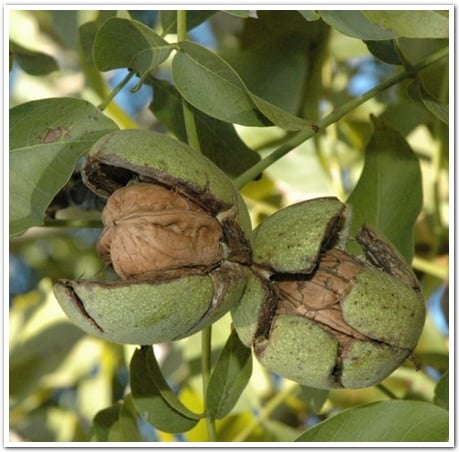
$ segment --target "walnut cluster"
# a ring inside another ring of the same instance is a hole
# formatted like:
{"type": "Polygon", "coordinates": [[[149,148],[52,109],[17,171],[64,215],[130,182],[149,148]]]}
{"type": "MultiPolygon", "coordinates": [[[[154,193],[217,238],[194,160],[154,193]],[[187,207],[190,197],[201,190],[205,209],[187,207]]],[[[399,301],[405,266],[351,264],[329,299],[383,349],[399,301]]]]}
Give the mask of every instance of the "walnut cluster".
{"type": "Polygon", "coordinates": [[[107,265],[112,265],[115,271],[122,279],[129,280],[166,279],[178,277],[184,274],[206,272],[218,265],[224,256],[223,231],[219,222],[204,209],[180,194],[159,185],[144,183],[140,183],[119,188],[109,198],[102,214],[102,220],[105,227],[98,241],[98,252],[107,265]]]}

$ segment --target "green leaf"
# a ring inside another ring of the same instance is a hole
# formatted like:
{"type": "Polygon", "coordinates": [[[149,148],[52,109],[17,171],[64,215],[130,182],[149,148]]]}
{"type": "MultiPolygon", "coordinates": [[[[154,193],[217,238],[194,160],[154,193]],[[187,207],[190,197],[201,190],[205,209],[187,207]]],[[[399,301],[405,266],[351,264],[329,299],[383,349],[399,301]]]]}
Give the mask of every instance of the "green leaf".
{"type": "Polygon", "coordinates": [[[314,124],[310,121],[304,120],[292,115],[278,107],[251,93],[251,97],[254,102],[259,110],[275,125],[286,130],[300,130],[306,128],[315,128],[314,124]]]}
{"type": "MultiPolygon", "coordinates": [[[[305,89],[305,83],[308,79],[308,70],[312,65],[311,60],[316,62],[312,48],[317,49],[320,39],[317,35],[319,23],[307,24],[296,11],[260,11],[258,20],[245,20],[241,47],[237,50],[225,55],[226,60],[242,79],[249,92],[256,95],[291,114],[297,114],[303,106],[303,93],[305,89]]],[[[308,102],[311,95],[308,91],[308,102]]]]}
{"type": "Polygon", "coordinates": [[[428,123],[431,116],[421,103],[410,100],[403,100],[399,102],[387,105],[385,110],[378,118],[383,121],[384,124],[400,132],[405,137],[421,124],[424,123],[428,123]]]}
{"type": "Polygon", "coordinates": [[[440,103],[431,97],[427,95],[422,97],[422,101],[428,110],[434,114],[440,120],[447,125],[449,125],[449,105],[440,103]]]}
{"type": "Polygon", "coordinates": [[[127,395],[124,400],[98,412],[94,418],[90,434],[90,440],[97,442],[141,442],[145,440],[139,430],[138,424],[137,413],[131,395],[127,395]]]}
{"type": "Polygon", "coordinates": [[[140,22],[135,20],[125,19],[115,17],[106,21],[97,33],[94,44],[94,61],[99,70],[106,71],[111,69],[124,67],[136,71],[140,77],[139,86],[148,75],[152,71],[160,64],[166,60],[176,45],[169,44],[149,27],[140,22]]]}
{"type": "Polygon", "coordinates": [[[31,75],[45,75],[58,69],[58,66],[54,58],[44,53],[31,50],[23,47],[10,39],[9,44],[9,50],[15,60],[24,71],[31,75]]]}
{"type": "Polygon", "coordinates": [[[234,329],[230,335],[216,363],[210,378],[207,392],[208,410],[209,415],[214,418],[220,419],[228,415],[239,399],[250,378],[252,371],[252,360],[251,349],[246,347],[240,340],[234,329]]]}
{"type": "Polygon", "coordinates": [[[449,124],[449,108],[448,104],[442,103],[437,100],[428,94],[423,88],[420,82],[416,80],[414,80],[407,86],[406,90],[410,97],[415,100],[422,103],[426,109],[441,121],[447,125],[449,124]]]}
{"type": "Polygon", "coordinates": [[[448,441],[448,412],[430,403],[420,401],[402,400],[390,400],[388,401],[376,402],[349,409],[324,421],[309,429],[294,441],[298,442],[427,442],[448,441]]]}
{"type": "Polygon", "coordinates": [[[114,431],[116,436],[116,425],[118,421],[120,415],[121,403],[116,403],[116,404],[102,410],[98,412],[94,418],[92,428],[91,426],[90,439],[92,441],[101,442],[105,442],[110,441],[111,432],[114,431]]]}
{"type": "Polygon", "coordinates": [[[414,225],[422,207],[422,183],[419,160],[401,134],[395,130],[386,126],[376,124],[376,128],[366,147],[364,168],[357,184],[347,201],[352,207],[352,217],[351,236],[355,234],[364,223],[374,227],[388,238],[400,252],[409,264],[412,258],[414,249],[413,232],[414,225]]]}
{"type": "Polygon", "coordinates": [[[188,42],[181,42],[179,52],[174,56],[172,64],[172,75],[177,88],[183,97],[192,105],[210,116],[227,122],[250,126],[260,126],[273,125],[258,110],[242,81],[232,68],[222,59],[212,52],[194,43],[188,42]]]}
{"type": "Polygon", "coordinates": [[[176,433],[187,431],[195,426],[199,420],[200,416],[192,412],[185,407],[171,389],[165,380],[162,374],[154,356],[152,347],[144,347],[136,350],[131,361],[130,368],[130,379],[131,389],[135,404],[139,413],[146,421],[160,430],[165,432],[176,433]]]}
{"type": "MultiPolygon", "coordinates": [[[[174,33],[177,33],[177,11],[173,10],[160,10],[160,18],[163,31],[163,35],[174,33]]],[[[187,10],[187,30],[191,30],[205,21],[210,17],[218,11],[215,10],[187,10]]]]}
{"type": "Polygon", "coordinates": [[[177,88],[183,97],[192,105],[210,116],[227,122],[250,126],[259,126],[276,125],[287,130],[297,130],[312,126],[311,124],[290,114],[250,92],[241,79],[228,63],[214,53],[199,45],[188,41],[184,41],[179,44],[181,50],[174,57],[172,65],[172,74],[177,88]]]}
{"type": "Polygon", "coordinates": [[[119,426],[120,431],[121,429],[120,441],[134,441],[138,442],[144,440],[139,428],[138,418],[139,416],[133,399],[132,394],[128,394],[124,399],[120,409],[119,426]]]}
{"type": "Polygon", "coordinates": [[[382,61],[389,64],[398,65],[403,64],[397,51],[394,40],[381,40],[379,41],[364,41],[369,51],[375,56],[382,61]]]}
{"type": "Polygon", "coordinates": [[[11,235],[18,234],[33,226],[42,225],[46,209],[56,195],[69,179],[79,158],[89,151],[92,144],[102,136],[117,129],[115,123],[104,115],[95,107],[86,101],[70,98],[52,98],[25,103],[10,109],[10,205],[9,226],[11,235]]]}
{"type": "Polygon", "coordinates": [[[436,386],[435,390],[434,401],[435,404],[447,410],[449,409],[449,372],[445,372],[447,373],[443,374],[436,386]]]}
{"type": "Polygon", "coordinates": [[[331,10],[326,11],[322,10],[317,12],[319,12],[321,17],[325,22],[338,31],[346,35],[363,40],[383,40],[394,39],[398,36],[396,34],[381,27],[380,26],[369,21],[362,11],[352,10],[339,10],[335,11],[331,10]]]}
{"type": "Polygon", "coordinates": [[[385,29],[394,33],[399,37],[418,38],[449,38],[449,18],[441,14],[437,11],[429,10],[366,10],[361,12],[369,21],[385,29]]]}
{"type": "MultiPolygon", "coordinates": [[[[448,103],[449,73],[449,63],[448,58],[443,58],[434,64],[428,67],[416,74],[416,78],[421,84],[424,91],[434,98],[444,103],[448,103]]],[[[415,39],[401,38],[397,40],[398,49],[404,61],[405,66],[409,67],[417,64],[423,61],[428,56],[439,50],[447,48],[449,43],[447,39],[415,39]]]]}
{"type": "Polygon", "coordinates": [[[265,100],[290,113],[311,120],[319,120],[319,105],[323,98],[322,75],[322,67],[329,48],[330,27],[321,20],[306,22],[299,11],[284,10],[280,11],[258,11],[258,20],[247,20],[244,24],[241,46],[238,51],[232,51],[226,59],[238,73],[250,91],[265,100]]]}
{"type": "MultiPolygon", "coordinates": [[[[207,115],[192,107],[198,134],[201,152],[211,160],[227,174],[234,179],[260,160],[260,156],[249,148],[240,138],[232,124],[220,121],[207,115]]],[[[171,130],[181,141],[186,142],[187,138],[183,116],[182,99],[175,87],[166,81],[155,79],[151,83],[154,88],[155,95],[150,108],[159,120],[171,130]]]]}

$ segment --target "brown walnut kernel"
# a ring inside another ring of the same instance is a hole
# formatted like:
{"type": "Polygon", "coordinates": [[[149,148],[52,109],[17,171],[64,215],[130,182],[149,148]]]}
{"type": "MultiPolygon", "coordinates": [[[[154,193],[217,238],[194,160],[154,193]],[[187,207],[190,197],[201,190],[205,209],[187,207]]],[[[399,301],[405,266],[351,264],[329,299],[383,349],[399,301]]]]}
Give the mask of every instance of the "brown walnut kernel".
{"type": "Polygon", "coordinates": [[[218,221],[201,207],[182,195],[159,185],[143,183],[121,187],[110,196],[101,217],[105,227],[98,242],[98,251],[105,263],[113,266],[114,270],[121,278],[126,280],[163,279],[173,278],[192,273],[204,273],[218,265],[224,257],[223,231],[218,221]]]}

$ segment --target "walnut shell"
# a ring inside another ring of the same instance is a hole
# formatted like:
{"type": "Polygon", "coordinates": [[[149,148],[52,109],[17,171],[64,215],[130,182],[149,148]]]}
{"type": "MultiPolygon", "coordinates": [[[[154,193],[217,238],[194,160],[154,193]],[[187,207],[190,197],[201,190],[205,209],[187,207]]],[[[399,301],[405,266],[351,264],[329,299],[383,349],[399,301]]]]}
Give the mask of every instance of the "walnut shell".
{"type": "Polygon", "coordinates": [[[193,272],[205,272],[214,267],[224,258],[223,231],[217,220],[191,201],[178,194],[158,185],[141,183],[117,189],[109,198],[102,215],[102,219],[105,226],[98,243],[98,251],[106,264],[111,265],[119,276],[124,279],[154,279],[174,277],[193,272]]]}

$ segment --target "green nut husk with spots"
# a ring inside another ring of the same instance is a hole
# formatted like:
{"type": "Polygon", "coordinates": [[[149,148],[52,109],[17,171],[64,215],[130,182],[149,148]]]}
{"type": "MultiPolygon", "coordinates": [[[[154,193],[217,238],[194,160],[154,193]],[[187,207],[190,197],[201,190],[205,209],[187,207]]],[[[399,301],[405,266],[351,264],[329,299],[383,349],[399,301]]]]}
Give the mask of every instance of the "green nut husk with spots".
{"type": "Polygon", "coordinates": [[[226,313],[240,297],[247,281],[252,256],[250,243],[251,225],[247,208],[231,180],[208,159],[185,145],[167,136],[144,130],[125,130],[109,134],[97,141],[90,151],[82,170],[83,181],[95,194],[108,199],[102,214],[104,226],[97,247],[99,254],[106,265],[111,266],[121,279],[117,281],[59,280],[54,287],[56,298],[69,318],[86,332],[112,342],[147,345],[184,338],[211,324],[226,313]]]}
{"type": "Polygon", "coordinates": [[[253,235],[253,263],[250,277],[242,297],[232,310],[233,323],[243,343],[252,347],[257,358],[267,369],[304,385],[325,389],[340,388],[360,388],[377,384],[397,368],[413,352],[423,327],[426,312],[416,277],[395,248],[381,235],[368,226],[363,225],[356,237],[364,253],[359,257],[346,251],[350,218],[349,208],[335,198],[319,198],[290,206],[277,212],[258,226],[253,235]]]}

